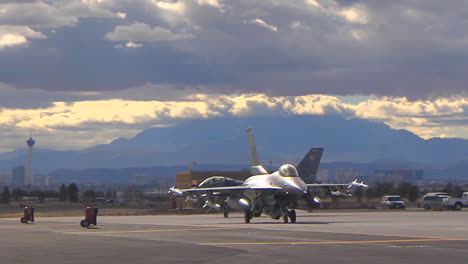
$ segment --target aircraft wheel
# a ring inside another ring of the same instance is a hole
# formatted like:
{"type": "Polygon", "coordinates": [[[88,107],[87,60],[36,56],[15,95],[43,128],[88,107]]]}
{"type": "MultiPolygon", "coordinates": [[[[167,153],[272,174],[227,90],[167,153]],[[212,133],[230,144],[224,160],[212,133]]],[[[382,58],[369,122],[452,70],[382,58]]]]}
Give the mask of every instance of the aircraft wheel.
{"type": "Polygon", "coordinates": [[[296,214],[295,210],[290,210],[288,214],[289,214],[289,216],[291,223],[295,223],[296,221],[296,214]]]}
{"type": "Polygon", "coordinates": [[[82,220],[80,223],[81,227],[82,227],[85,228],[83,227],[89,228],[90,225],[88,221],[86,220],[82,220]]]}
{"type": "Polygon", "coordinates": [[[250,223],[250,221],[252,217],[252,212],[250,210],[246,210],[245,212],[244,210],[244,217],[245,223],[250,223]]]}
{"type": "Polygon", "coordinates": [[[228,218],[229,216],[229,209],[225,207],[224,206],[223,212],[224,218],[228,218]]]}
{"type": "Polygon", "coordinates": [[[21,217],[20,222],[24,224],[27,224],[28,221],[26,217],[21,217]]]}

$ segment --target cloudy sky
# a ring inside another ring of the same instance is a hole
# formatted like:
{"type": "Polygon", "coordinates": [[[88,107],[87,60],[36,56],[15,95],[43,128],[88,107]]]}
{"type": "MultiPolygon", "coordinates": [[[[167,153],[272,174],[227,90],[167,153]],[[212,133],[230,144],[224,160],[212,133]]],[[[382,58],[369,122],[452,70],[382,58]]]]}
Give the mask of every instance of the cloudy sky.
{"type": "Polygon", "coordinates": [[[224,116],[294,115],[299,114],[340,115],[346,118],[363,118],[384,122],[394,128],[405,128],[423,137],[468,137],[468,7],[465,0],[405,0],[385,1],[363,0],[63,0],[0,0],[0,152],[22,147],[31,127],[40,147],[64,149],[80,149],[108,142],[119,137],[130,137],[148,127],[174,124],[185,119],[224,116]]]}

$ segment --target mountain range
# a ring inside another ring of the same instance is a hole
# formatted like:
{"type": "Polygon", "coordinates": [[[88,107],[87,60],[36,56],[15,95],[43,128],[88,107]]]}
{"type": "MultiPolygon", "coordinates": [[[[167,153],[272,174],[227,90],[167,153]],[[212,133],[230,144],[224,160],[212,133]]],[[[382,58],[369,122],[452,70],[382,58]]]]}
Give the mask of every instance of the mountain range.
{"type": "MultiPolygon", "coordinates": [[[[434,138],[426,140],[406,130],[396,130],[382,123],[361,119],[347,119],[337,116],[302,115],[298,116],[241,118],[223,118],[188,120],[173,126],[148,128],[130,139],[120,138],[110,143],[75,151],[62,151],[46,149],[34,149],[33,168],[37,173],[47,173],[57,169],[65,169],[80,170],[90,168],[116,168],[170,166],[187,166],[195,161],[198,164],[209,164],[213,167],[234,165],[247,167],[249,162],[247,136],[245,131],[249,126],[253,129],[259,155],[264,164],[280,164],[286,161],[296,165],[311,147],[324,147],[325,151],[322,160],[328,163],[335,162],[366,163],[379,162],[384,166],[396,165],[409,167],[428,166],[432,168],[452,168],[457,175],[468,167],[468,140],[452,138],[434,138]]],[[[26,163],[26,148],[0,154],[0,171],[9,172],[15,166],[26,163]]]]}

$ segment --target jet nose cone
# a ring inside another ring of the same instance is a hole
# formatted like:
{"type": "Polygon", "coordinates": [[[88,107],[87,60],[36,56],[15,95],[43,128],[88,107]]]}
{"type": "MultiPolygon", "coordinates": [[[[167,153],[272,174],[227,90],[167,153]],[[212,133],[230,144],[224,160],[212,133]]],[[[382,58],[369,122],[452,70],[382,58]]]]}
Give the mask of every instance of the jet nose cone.
{"type": "Polygon", "coordinates": [[[303,184],[300,182],[291,181],[288,185],[290,186],[290,188],[297,192],[300,192],[304,194],[307,193],[307,186],[304,184],[303,184]]]}

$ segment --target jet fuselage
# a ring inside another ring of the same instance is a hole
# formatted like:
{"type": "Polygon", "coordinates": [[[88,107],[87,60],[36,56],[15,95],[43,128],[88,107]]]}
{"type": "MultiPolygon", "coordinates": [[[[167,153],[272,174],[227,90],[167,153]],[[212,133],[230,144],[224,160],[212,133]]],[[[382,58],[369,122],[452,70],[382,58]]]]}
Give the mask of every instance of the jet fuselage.
{"type": "Polygon", "coordinates": [[[288,209],[303,207],[310,209],[314,209],[321,206],[321,201],[309,193],[307,186],[301,178],[297,174],[295,167],[289,164],[285,164],[277,171],[270,174],[256,175],[250,177],[243,183],[251,188],[245,191],[240,195],[232,195],[225,200],[229,206],[236,209],[245,211],[248,210],[252,211],[255,216],[259,216],[262,213],[269,215],[273,218],[277,219],[285,214],[288,209]],[[269,192],[266,188],[272,188],[269,192]]]}

